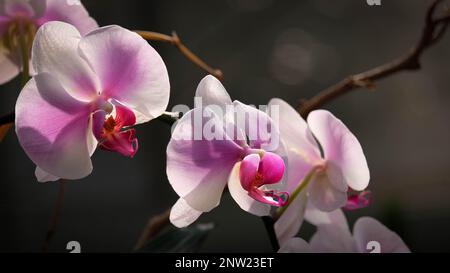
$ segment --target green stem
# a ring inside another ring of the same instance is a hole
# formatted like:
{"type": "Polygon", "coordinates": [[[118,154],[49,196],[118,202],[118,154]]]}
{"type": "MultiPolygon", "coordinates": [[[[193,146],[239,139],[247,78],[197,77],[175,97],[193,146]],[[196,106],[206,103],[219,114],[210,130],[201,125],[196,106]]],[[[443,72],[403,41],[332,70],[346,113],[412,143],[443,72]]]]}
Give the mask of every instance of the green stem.
{"type": "Polygon", "coordinates": [[[24,28],[25,27],[23,23],[19,23],[19,44],[22,62],[22,74],[21,72],[22,78],[22,86],[24,86],[28,81],[30,77],[29,57],[30,46],[27,42],[26,32],[24,28]]]}
{"type": "Polygon", "coordinates": [[[279,219],[296,198],[308,185],[312,178],[316,173],[318,167],[313,167],[298,185],[296,189],[290,194],[289,199],[285,206],[279,208],[276,212],[275,219],[279,219]]]}

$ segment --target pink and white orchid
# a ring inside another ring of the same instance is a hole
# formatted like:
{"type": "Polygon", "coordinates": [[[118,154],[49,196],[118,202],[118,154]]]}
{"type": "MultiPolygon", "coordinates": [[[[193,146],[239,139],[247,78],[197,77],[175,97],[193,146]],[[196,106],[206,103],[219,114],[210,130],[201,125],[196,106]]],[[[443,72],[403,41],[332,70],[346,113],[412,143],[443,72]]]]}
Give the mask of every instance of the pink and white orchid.
{"type": "Polygon", "coordinates": [[[33,39],[37,29],[48,21],[60,21],[69,23],[75,26],[82,36],[98,27],[97,23],[91,18],[84,7],[80,2],[76,3],[62,0],[0,0],[0,84],[8,81],[15,77],[22,69],[23,61],[23,57],[28,58],[33,39]]]}
{"type": "Polygon", "coordinates": [[[276,187],[282,179],[285,169],[283,159],[274,152],[278,150],[278,129],[267,114],[252,107],[236,101],[232,102],[227,92],[220,82],[212,76],[207,76],[200,83],[196,92],[196,107],[185,114],[176,126],[167,149],[167,173],[169,181],[180,198],[171,211],[170,220],[175,226],[182,227],[189,225],[199,217],[203,212],[207,212],[218,206],[224,189],[227,185],[231,195],[242,209],[258,216],[268,215],[272,206],[280,206],[284,205],[288,197],[286,192],[278,192],[276,187]],[[204,107],[198,104],[199,98],[204,107]],[[208,135],[208,128],[213,135],[208,135]]]}
{"type": "Polygon", "coordinates": [[[323,211],[332,211],[347,205],[347,193],[350,188],[356,191],[362,191],[368,186],[370,175],[366,160],[361,146],[356,138],[341,121],[329,112],[324,110],[317,110],[310,113],[306,122],[289,104],[280,99],[272,99],[269,104],[269,109],[273,106],[279,106],[279,124],[281,139],[287,151],[288,161],[288,170],[287,187],[290,194],[300,187],[305,187],[296,197],[291,198],[291,203],[275,224],[275,230],[281,243],[296,235],[301,225],[307,202],[311,202],[314,206],[323,211]],[[309,183],[304,185],[301,183],[309,183]]]}
{"type": "Polygon", "coordinates": [[[358,219],[353,228],[353,234],[351,232],[344,214],[339,210],[329,213],[325,213],[318,211],[308,211],[310,220],[317,226],[317,231],[311,238],[309,243],[302,239],[297,237],[289,240],[282,246],[279,252],[286,253],[303,253],[307,252],[320,253],[409,253],[410,251],[402,239],[394,232],[390,230],[378,221],[370,217],[363,217],[358,219]]]}
{"type": "Polygon", "coordinates": [[[149,120],[162,114],[168,103],[170,86],[165,64],[157,52],[143,39],[135,33],[118,26],[109,26],[96,29],[83,37],[74,26],[61,22],[49,22],[38,29],[32,50],[32,63],[36,74],[26,85],[21,92],[16,104],[16,132],[20,143],[29,158],[37,165],[36,174],[40,182],[61,179],[80,179],[90,174],[93,168],[90,157],[98,146],[104,149],[117,152],[123,155],[131,157],[136,153],[137,145],[134,129],[128,128],[136,123],[136,116],[149,120]]]}

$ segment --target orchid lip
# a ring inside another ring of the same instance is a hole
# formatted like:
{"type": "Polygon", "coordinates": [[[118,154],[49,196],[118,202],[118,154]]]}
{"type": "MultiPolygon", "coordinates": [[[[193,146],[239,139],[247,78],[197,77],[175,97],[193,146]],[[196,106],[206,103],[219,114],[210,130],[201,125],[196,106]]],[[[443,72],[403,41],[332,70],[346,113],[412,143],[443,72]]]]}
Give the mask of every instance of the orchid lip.
{"type": "MultiPolygon", "coordinates": [[[[107,115],[104,111],[100,110],[94,113],[93,131],[95,136],[99,142],[99,147],[106,150],[118,153],[131,158],[136,154],[138,147],[138,142],[135,136],[135,129],[129,127],[135,124],[136,118],[133,112],[127,108],[122,106],[116,105],[115,107],[116,113],[115,118],[112,114],[107,115]]],[[[107,108],[112,105],[107,101],[103,106],[103,107],[107,108]]]]}
{"type": "Polygon", "coordinates": [[[240,179],[243,189],[247,191],[249,196],[257,201],[274,206],[284,206],[287,202],[290,195],[286,192],[277,192],[271,189],[266,190],[262,188],[267,185],[276,184],[282,179],[285,167],[284,163],[280,156],[270,152],[266,152],[263,150],[249,149],[245,152],[253,152],[245,157],[241,163],[240,174],[240,179]]]}
{"type": "Polygon", "coordinates": [[[250,191],[249,192],[249,196],[262,203],[268,204],[272,206],[279,207],[286,205],[289,199],[289,193],[287,192],[276,192],[272,190],[265,191],[258,188],[255,188],[250,191]]]}

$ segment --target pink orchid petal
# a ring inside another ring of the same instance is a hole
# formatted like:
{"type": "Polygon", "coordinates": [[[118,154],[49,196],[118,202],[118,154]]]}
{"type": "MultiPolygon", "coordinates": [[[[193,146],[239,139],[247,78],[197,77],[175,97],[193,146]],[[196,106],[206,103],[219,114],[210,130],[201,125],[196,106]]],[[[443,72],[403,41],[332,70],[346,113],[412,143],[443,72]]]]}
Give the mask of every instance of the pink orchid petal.
{"type": "Polygon", "coordinates": [[[268,103],[268,108],[273,110],[270,114],[271,118],[278,124],[282,140],[286,146],[288,159],[287,169],[288,178],[287,185],[290,192],[294,191],[300,182],[315,165],[319,161],[321,160],[320,151],[318,145],[309,129],[307,124],[294,108],[284,101],[280,99],[273,99],[268,103]],[[276,109],[278,109],[278,116],[276,116],[276,109]]]}
{"type": "MultiPolygon", "coordinates": [[[[227,105],[233,105],[231,98],[222,84],[218,79],[211,75],[206,75],[200,82],[196,90],[195,97],[201,98],[202,102],[202,106],[205,107],[213,105],[218,106],[221,108],[223,115],[225,113],[225,109],[227,105]]],[[[196,107],[200,107],[197,104],[196,107]]]]}
{"type": "Polygon", "coordinates": [[[210,210],[218,205],[229,175],[234,165],[240,158],[243,152],[242,148],[232,141],[223,130],[223,122],[209,108],[191,110],[182,117],[173,131],[172,136],[167,148],[167,175],[170,183],[178,195],[184,199],[194,209],[205,212],[210,210]],[[222,140],[218,139],[207,140],[202,134],[202,127],[206,124],[214,124],[217,134],[221,136],[222,140]],[[200,129],[199,136],[196,134],[200,129]]]}
{"type": "Polygon", "coordinates": [[[306,191],[302,191],[290,204],[289,206],[275,223],[274,227],[275,231],[278,241],[281,246],[285,245],[292,237],[296,236],[299,231],[303,221],[306,207],[307,201],[306,191]]]}
{"type": "Polygon", "coordinates": [[[269,152],[265,152],[259,164],[258,172],[262,175],[264,184],[272,184],[280,182],[283,176],[285,169],[285,165],[283,159],[279,155],[269,152]]]}
{"type": "Polygon", "coordinates": [[[60,178],[56,176],[50,174],[44,171],[38,167],[36,167],[35,171],[35,175],[37,179],[37,181],[42,183],[49,182],[53,182],[59,180],[60,178]]]}
{"type": "Polygon", "coordinates": [[[87,137],[88,151],[90,156],[92,156],[97,148],[98,144],[98,142],[93,130],[94,128],[93,121],[94,123],[93,118],[89,118],[88,130],[87,137]]]}
{"type": "Polygon", "coordinates": [[[251,189],[253,181],[254,181],[257,174],[260,163],[260,156],[257,154],[251,154],[249,155],[248,155],[242,160],[240,168],[239,176],[241,184],[244,189],[248,191],[251,189]]]}
{"type": "Polygon", "coordinates": [[[89,131],[89,105],[77,100],[70,96],[56,79],[51,75],[44,73],[36,76],[28,82],[21,92],[16,104],[16,132],[20,143],[26,153],[39,168],[51,175],[68,179],[80,179],[91,173],[92,167],[87,140],[89,131]]]}
{"type": "Polygon", "coordinates": [[[227,134],[239,145],[243,147],[246,143],[246,137],[244,132],[236,126],[236,121],[234,109],[232,101],[229,95],[220,81],[213,76],[207,74],[200,82],[196,90],[195,99],[195,107],[209,107],[210,110],[214,111],[219,118],[223,118],[225,124],[227,134]]]}
{"type": "Polygon", "coordinates": [[[327,225],[322,225],[318,226],[317,231],[312,237],[310,241],[312,252],[317,253],[354,253],[357,251],[353,237],[349,230],[333,224],[329,224],[327,225]]]}
{"type": "Polygon", "coordinates": [[[356,252],[355,244],[346,218],[344,214],[340,209],[330,212],[324,212],[315,207],[311,203],[309,203],[305,212],[305,220],[306,220],[317,227],[317,231],[310,240],[310,244],[312,251],[321,253],[325,252],[350,253],[356,252]]]}
{"type": "Polygon", "coordinates": [[[354,210],[364,208],[368,206],[370,204],[371,200],[371,192],[369,191],[363,191],[363,192],[356,194],[355,194],[348,196],[347,202],[344,208],[344,209],[349,210],[354,210]]]}
{"type": "MultiPolygon", "coordinates": [[[[42,16],[38,19],[38,25],[42,25],[50,21],[59,21],[68,23],[76,27],[82,36],[99,27],[94,19],[90,17],[84,6],[81,4],[76,4],[70,5],[69,1],[61,0],[47,0],[45,12],[42,16]]],[[[41,2],[46,0],[40,0],[37,2],[41,2]]]]}
{"type": "Polygon", "coordinates": [[[106,112],[102,110],[98,110],[92,114],[92,130],[94,135],[97,140],[101,140],[102,138],[103,127],[105,120],[106,116],[106,112]]]}
{"type": "Polygon", "coordinates": [[[173,206],[170,213],[170,217],[169,218],[171,223],[175,226],[179,228],[187,227],[188,226],[194,222],[201,216],[202,212],[194,209],[190,207],[184,199],[180,198],[178,200],[173,206]]]}
{"type": "Polygon", "coordinates": [[[330,179],[326,173],[318,173],[312,178],[308,187],[309,195],[311,201],[314,206],[323,211],[330,212],[342,207],[346,204],[347,197],[346,190],[344,191],[335,188],[330,181],[330,179]]]}
{"type": "Polygon", "coordinates": [[[285,244],[282,244],[280,249],[277,253],[311,253],[312,251],[310,245],[304,240],[300,238],[296,237],[297,238],[292,238],[285,242],[285,244]]]}
{"type": "Polygon", "coordinates": [[[280,139],[279,130],[277,126],[268,115],[264,112],[259,110],[254,107],[244,104],[238,101],[234,101],[233,103],[235,111],[237,116],[237,120],[236,124],[245,134],[249,140],[249,145],[253,148],[259,149],[263,149],[267,151],[274,151],[278,149],[280,145],[280,139]]]}
{"type": "Polygon", "coordinates": [[[58,22],[50,22],[40,27],[36,35],[32,50],[32,60],[34,69],[37,74],[44,73],[48,73],[59,79],[64,89],[77,99],[85,101],[91,101],[96,98],[100,86],[97,77],[83,58],[79,55],[78,48],[78,44],[81,38],[80,34],[76,28],[66,23],[58,22]]]}
{"type": "Polygon", "coordinates": [[[357,220],[354,226],[353,233],[357,248],[360,253],[370,252],[367,248],[367,244],[371,241],[379,242],[381,249],[381,253],[410,253],[410,250],[398,234],[390,230],[374,218],[368,217],[362,217],[357,220]]]}
{"type": "Polygon", "coordinates": [[[347,192],[349,187],[348,186],[343,175],[341,170],[339,166],[332,161],[327,161],[325,166],[324,173],[328,179],[329,182],[331,186],[338,190],[342,192],[347,192]]]}
{"type": "Polygon", "coordinates": [[[168,73],[164,63],[159,54],[141,37],[135,33],[118,26],[110,26],[100,28],[91,32],[82,39],[79,45],[79,50],[99,77],[101,82],[101,90],[103,95],[116,100],[128,107],[138,111],[148,118],[154,118],[160,116],[165,110],[168,104],[170,87],[168,73]]]}
{"type": "Polygon", "coordinates": [[[257,216],[265,216],[269,215],[270,211],[270,207],[268,204],[262,203],[249,196],[248,191],[243,188],[240,177],[240,169],[243,163],[239,162],[234,165],[234,166],[232,171],[228,179],[228,187],[230,194],[239,206],[243,210],[257,216]]]}
{"type": "Polygon", "coordinates": [[[339,166],[347,184],[355,190],[360,191],[364,190],[368,185],[370,179],[370,175],[366,160],[361,146],[357,139],[348,129],[343,123],[329,112],[324,110],[317,110],[310,113],[308,117],[308,123],[312,131],[322,146],[324,152],[325,160],[333,162],[339,166]]]}
{"type": "Polygon", "coordinates": [[[305,220],[315,226],[328,225],[332,224],[333,225],[338,226],[349,231],[350,231],[347,220],[341,208],[331,212],[326,212],[322,211],[315,207],[309,202],[306,209],[305,214],[305,220]]]}

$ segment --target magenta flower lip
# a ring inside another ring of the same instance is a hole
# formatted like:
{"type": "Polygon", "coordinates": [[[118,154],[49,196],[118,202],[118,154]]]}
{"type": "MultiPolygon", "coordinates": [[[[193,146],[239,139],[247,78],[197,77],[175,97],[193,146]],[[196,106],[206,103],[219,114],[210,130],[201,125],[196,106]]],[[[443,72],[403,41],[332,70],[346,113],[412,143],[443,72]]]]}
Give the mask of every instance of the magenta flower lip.
{"type": "Polygon", "coordinates": [[[118,153],[131,158],[136,154],[138,147],[138,141],[135,135],[135,128],[128,129],[127,127],[134,125],[136,122],[136,118],[134,112],[123,106],[118,105],[114,106],[116,114],[115,117],[112,115],[106,116],[103,111],[98,111],[93,115],[100,115],[100,117],[94,117],[93,130],[94,135],[99,143],[99,147],[106,150],[118,153]]]}
{"type": "Polygon", "coordinates": [[[277,207],[284,206],[287,202],[289,194],[286,192],[277,192],[273,190],[264,190],[260,187],[271,184],[277,183],[282,179],[285,169],[284,161],[277,155],[266,151],[262,156],[255,154],[251,154],[247,156],[242,160],[239,173],[239,176],[242,187],[248,192],[249,196],[262,203],[277,207]]]}

